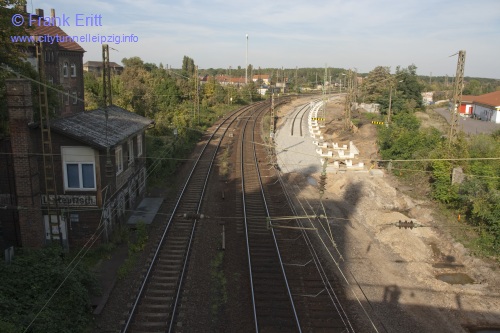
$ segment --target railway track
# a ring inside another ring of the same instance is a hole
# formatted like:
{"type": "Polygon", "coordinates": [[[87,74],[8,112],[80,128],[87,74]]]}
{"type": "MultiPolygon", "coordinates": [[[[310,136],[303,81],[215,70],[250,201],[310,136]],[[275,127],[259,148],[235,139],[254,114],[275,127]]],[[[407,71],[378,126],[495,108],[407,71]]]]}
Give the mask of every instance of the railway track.
{"type": "MultiPolygon", "coordinates": [[[[177,197],[176,203],[153,252],[142,281],[122,326],[122,332],[166,332],[183,331],[183,327],[177,325],[177,318],[183,317],[179,308],[183,297],[183,286],[187,275],[190,255],[212,167],[222,141],[230,127],[242,127],[238,147],[240,153],[241,203],[240,211],[244,222],[246,257],[240,259],[248,262],[248,280],[241,287],[250,289],[249,299],[241,299],[241,304],[249,304],[245,311],[253,315],[253,327],[245,327],[248,331],[263,332],[354,332],[336,294],[336,283],[321,265],[321,261],[314,249],[309,233],[314,232],[301,229],[311,227],[298,220],[282,221],[275,217],[297,215],[291,206],[292,200],[284,190],[284,185],[278,171],[271,167],[262,168],[265,160],[272,166],[276,162],[269,158],[272,149],[263,145],[260,135],[260,117],[270,108],[267,101],[240,109],[224,119],[207,141],[191,169],[189,176],[177,197]],[[282,229],[285,225],[296,229],[282,229]]],[[[184,310],[190,302],[182,302],[184,310]]]]}
{"type": "MultiPolygon", "coordinates": [[[[309,233],[315,233],[314,228],[298,219],[281,220],[279,216],[297,216],[290,196],[286,190],[284,182],[279,173],[272,169],[261,169],[262,164],[269,156],[270,150],[264,150],[254,126],[258,122],[256,118],[248,120],[241,138],[241,158],[242,202],[246,234],[247,252],[254,318],[255,332],[355,332],[341,303],[341,296],[337,293],[341,286],[324,268],[309,233]]],[[[303,114],[307,108],[302,108],[294,115],[294,119],[303,114]]]]}
{"type": "MultiPolygon", "coordinates": [[[[242,211],[244,219],[247,254],[255,331],[276,332],[300,332],[300,325],[286,277],[282,261],[277,246],[273,231],[268,229],[265,218],[270,215],[265,198],[255,148],[255,132],[258,116],[247,119],[242,131],[240,156],[241,176],[242,211]]],[[[260,110],[259,115],[266,110],[260,110]]]]}
{"type": "Polygon", "coordinates": [[[222,139],[231,125],[243,114],[252,111],[254,107],[250,106],[239,109],[223,120],[207,141],[203,148],[178,196],[175,206],[166,224],[149,263],[144,277],[126,317],[122,332],[170,332],[174,331],[178,306],[182,297],[182,287],[185,276],[198,219],[211,170],[222,139]]]}
{"type": "MultiPolygon", "coordinates": [[[[294,136],[295,123],[298,117],[300,116],[300,120],[298,124],[299,130],[299,136],[302,137],[303,135],[303,127],[302,129],[304,115],[308,112],[312,104],[308,103],[301,106],[301,107],[295,114],[294,112],[291,128],[291,136],[294,136]]],[[[315,102],[316,101],[312,101],[311,103],[315,102]]]]}

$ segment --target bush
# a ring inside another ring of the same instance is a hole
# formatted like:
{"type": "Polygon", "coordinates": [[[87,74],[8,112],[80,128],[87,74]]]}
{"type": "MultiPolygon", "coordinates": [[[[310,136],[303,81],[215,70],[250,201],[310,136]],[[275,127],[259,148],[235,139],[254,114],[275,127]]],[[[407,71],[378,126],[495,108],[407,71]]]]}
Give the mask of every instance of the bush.
{"type": "Polygon", "coordinates": [[[52,247],[41,250],[19,250],[13,261],[9,264],[2,263],[0,269],[0,332],[23,332],[39,312],[38,317],[30,327],[29,332],[55,332],[86,332],[91,322],[91,308],[89,292],[96,290],[96,283],[87,268],[80,264],[67,268],[69,263],[60,249],[52,247]],[[50,300],[45,308],[43,304],[50,300]],[[54,293],[54,298],[50,298],[54,293]],[[71,267],[75,267],[73,271],[71,267]]]}

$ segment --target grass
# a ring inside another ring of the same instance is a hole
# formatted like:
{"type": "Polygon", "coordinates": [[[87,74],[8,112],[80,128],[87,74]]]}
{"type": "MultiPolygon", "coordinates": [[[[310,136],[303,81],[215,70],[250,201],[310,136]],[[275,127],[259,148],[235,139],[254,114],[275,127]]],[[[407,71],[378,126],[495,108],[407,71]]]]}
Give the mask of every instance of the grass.
{"type": "Polygon", "coordinates": [[[224,253],[223,251],[219,251],[214,258],[211,263],[211,270],[210,274],[211,280],[211,295],[212,293],[211,302],[211,308],[212,322],[216,325],[220,317],[227,302],[228,297],[226,288],[227,282],[223,269],[224,253]]]}

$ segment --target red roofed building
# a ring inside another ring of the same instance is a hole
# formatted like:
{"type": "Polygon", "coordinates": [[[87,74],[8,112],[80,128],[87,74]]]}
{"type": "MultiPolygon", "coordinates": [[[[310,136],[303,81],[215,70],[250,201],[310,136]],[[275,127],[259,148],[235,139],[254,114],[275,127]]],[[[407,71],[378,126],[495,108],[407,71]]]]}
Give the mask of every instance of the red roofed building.
{"type": "Polygon", "coordinates": [[[490,121],[496,123],[500,123],[500,91],[493,92],[481,95],[474,98],[474,115],[479,118],[486,121],[490,121]]]}
{"type": "Polygon", "coordinates": [[[216,81],[220,83],[218,84],[225,85],[234,85],[239,87],[240,86],[245,85],[245,78],[243,77],[232,77],[221,74],[216,76],[215,77],[216,81]]]}
{"type": "MultiPolygon", "coordinates": [[[[60,106],[56,113],[59,116],[67,116],[75,113],[84,111],[83,55],[85,51],[72,37],[67,35],[61,28],[55,25],[43,24],[48,20],[55,17],[55,10],[51,8],[51,13],[50,17],[45,17],[43,9],[36,9],[36,14],[30,15],[26,13],[28,19],[35,28],[29,31],[32,36],[43,42],[42,48],[44,56],[46,80],[50,83],[61,87],[65,94],[59,94],[60,102],[60,106]],[[58,39],[50,41],[48,37],[49,36],[58,39]]],[[[36,48],[34,44],[28,50],[28,60],[34,67],[38,69],[36,57],[36,48]]]]}
{"type": "Polygon", "coordinates": [[[500,123],[500,91],[496,91],[478,96],[467,95],[463,95],[462,98],[460,108],[459,110],[461,115],[468,116],[472,116],[479,119],[496,123],[500,123]]]}

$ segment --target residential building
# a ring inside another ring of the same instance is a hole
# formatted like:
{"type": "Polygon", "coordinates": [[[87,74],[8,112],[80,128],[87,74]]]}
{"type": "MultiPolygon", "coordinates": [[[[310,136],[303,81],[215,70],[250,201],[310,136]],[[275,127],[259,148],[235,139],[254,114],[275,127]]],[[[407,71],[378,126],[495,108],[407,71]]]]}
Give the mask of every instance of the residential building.
{"type": "MultiPolygon", "coordinates": [[[[88,72],[96,73],[97,75],[101,75],[102,73],[102,69],[103,65],[102,61],[88,61],[83,64],[83,71],[88,72]]],[[[109,62],[110,71],[115,74],[120,75],[123,71],[124,67],[114,62],[109,62]]]]}
{"type": "Polygon", "coordinates": [[[265,85],[269,85],[270,83],[270,76],[267,74],[260,74],[256,75],[253,75],[252,81],[257,83],[259,82],[265,85]]]}
{"type": "MultiPolygon", "coordinates": [[[[72,36],[68,36],[59,26],[49,24],[52,23],[46,19],[56,18],[55,10],[51,8],[51,13],[50,17],[45,17],[43,9],[36,9],[36,13],[31,15],[31,21],[34,29],[29,30],[30,35],[35,36],[47,36],[58,37],[59,41],[51,42],[47,39],[41,45],[43,56],[45,72],[45,78],[48,83],[53,85],[62,87],[63,93],[59,93],[59,104],[54,113],[59,116],[66,116],[84,110],[83,57],[85,50],[76,42],[72,36]]],[[[28,61],[38,70],[37,58],[35,44],[27,50],[28,61]]],[[[30,20],[30,14],[26,12],[26,6],[23,7],[26,14],[26,20],[30,20]]]]}

